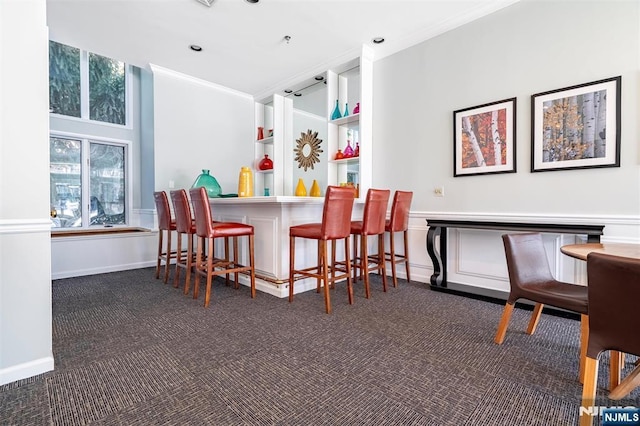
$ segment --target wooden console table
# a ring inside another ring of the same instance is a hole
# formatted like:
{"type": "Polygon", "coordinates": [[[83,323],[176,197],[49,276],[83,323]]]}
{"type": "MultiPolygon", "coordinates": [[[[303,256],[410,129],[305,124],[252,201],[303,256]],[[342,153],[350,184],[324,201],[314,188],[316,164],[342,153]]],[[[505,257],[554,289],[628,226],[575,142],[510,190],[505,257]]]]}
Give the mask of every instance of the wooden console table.
{"type": "Polygon", "coordinates": [[[459,228],[493,230],[570,234],[581,235],[587,235],[587,243],[600,243],[600,237],[603,233],[604,225],[564,224],[537,223],[531,222],[520,223],[516,222],[500,222],[457,220],[426,219],[429,228],[427,233],[426,244],[427,252],[433,263],[434,272],[430,279],[431,288],[447,288],[447,228],[459,228]],[[436,245],[435,240],[439,235],[439,251],[435,250],[436,245]]]}

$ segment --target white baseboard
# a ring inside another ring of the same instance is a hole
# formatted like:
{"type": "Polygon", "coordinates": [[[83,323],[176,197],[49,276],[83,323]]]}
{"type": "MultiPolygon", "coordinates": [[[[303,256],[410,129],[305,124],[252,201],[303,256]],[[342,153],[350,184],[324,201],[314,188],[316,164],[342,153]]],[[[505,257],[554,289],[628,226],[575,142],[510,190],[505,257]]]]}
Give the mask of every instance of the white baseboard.
{"type": "Polygon", "coordinates": [[[0,369],[0,385],[2,385],[34,376],[50,371],[54,370],[54,360],[53,355],[40,359],[2,369],[0,369]]]}

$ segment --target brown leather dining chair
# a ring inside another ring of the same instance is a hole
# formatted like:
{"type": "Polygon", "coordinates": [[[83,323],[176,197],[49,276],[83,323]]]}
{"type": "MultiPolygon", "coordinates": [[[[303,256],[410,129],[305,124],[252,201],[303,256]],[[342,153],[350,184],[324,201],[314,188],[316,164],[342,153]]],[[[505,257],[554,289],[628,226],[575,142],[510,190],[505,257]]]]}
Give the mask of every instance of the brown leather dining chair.
{"type": "Polygon", "coordinates": [[[290,227],[289,233],[290,237],[289,303],[293,301],[295,279],[307,277],[317,278],[317,291],[324,285],[325,308],[327,314],[331,314],[331,306],[329,290],[330,285],[340,279],[346,278],[349,304],[353,304],[353,298],[349,244],[351,218],[354,201],[355,192],[352,188],[346,187],[329,186],[326,191],[323,209],[322,222],[305,224],[290,227]],[[295,238],[303,238],[317,240],[318,249],[316,266],[300,269],[295,269],[295,238]],[[345,262],[346,272],[342,274],[336,274],[335,249],[337,240],[344,240],[345,262]],[[328,241],[332,241],[332,257],[333,261],[330,268],[329,263],[327,245],[328,241]],[[331,268],[331,275],[328,274],[331,268]]]}
{"type": "Polygon", "coordinates": [[[251,298],[255,298],[255,272],[254,249],[254,228],[250,225],[233,222],[213,222],[207,190],[203,187],[189,189],[189,192],[193,207],[196,227],[197,245],[195,265],[194,299],[198,297],[200,276],[206,276],[206,290],[204,303],[205,307],[209,306],[211,295],[211,287],[213,278],[218,275],[234,273],[236,275],[235,288],[239,288],[237,273],[250,273],[251,298]],[[214,255],[214,242],[215,238],[233,238],[233,259],[217,259],[214,255]],[[248,237],[249,247],[248,253],[249,257],[249,265],[243,265],[239,263],[238,237],[248,237]]]}
{"type": "Polygon", "coordinates": [[[158,241],[157,260],[155,272],[155,279],[159,278],[161,263],[164,262],[164,274],[163,281],[166,285],[169,275],[170,260],[176,258],[176,251],[172,251],[172,234],[176,229],[176,221],[171,217],[171,213],[166,191],[155,191],[154,198],[158,220],[158,241]],[[166,233],[166,240],[164,237],[166,233]]]}
{"type": "MultiPolygon", "coordinates": [[[[598,357],[603,351],[610,350],[612,359],[620,353],[625,353],[640,356],[640,317],[638,313],[638,300],[640,300],[640,260],[598,253],[590,253],[587,257],[587,269],[589,308],[589,339],[586,353],[585,372],[582,400],[582,407],[586,408],[596,406],[595,401],[598,373],[598,357]]],[[[616,387],[612,389],[609,398],[616,400],[622,399],[632,390],[640,384],[640,366],[636,365],[633,371],[616,387]]],[[[593,417],[583,412],[580,418],[580,426],[591,426],[593,417]]]]}
{"type": "Polygon", "coordinates": [[[175,288],[179,288],[180,270],[185,268],[185,276],[184,294],[189,294],[191,275],[194,257],[194,252],[193,247],[196,230],[195,221],[193,220],[190,206],[186,190],[180,189],[181,190],[170,191],[170,194],[174,208],[176,227],[176,231],[178,235],[177,246],[176,265],[173,284],[175,288]],[[186,235],[187,241],[187,245],[186,256],[182,257],[182,243],[183,235],[186,235]]]}
{"type": "Polygon", "coordinates": [[[409,250],[408,237],[408,227],[410,207],[412,200],[413,192],[396,190],[394,194],[390,215],[390,219],[386,220],[385,227],[385,232],[389,234],[389,252],[385,253],[385,260],[390,263],[394,287],[397,287],[397,283],[396,264],[405,263],[406,277],[407,281],[410,282],[409,250]],[[395,233],[402,232],[403,236],[404,254],[397,253],[395,247],[395,233]]]}
{"type": "Polygon", "coordinates": [[[352,221],[350,227],[350,232],[353,237],[353,261],[354,277],[358,271],[364,280],[365,293],[366,299],[370,298],[370,287],[369,272],[380,271],[383,283],[383,291],[387,292],[386,270],[384,250],[384,239],[386,214],[390,190],[372,189],[368,190],[366,198],[362,220],[358,221],[352,221]],[[368,236],[377,236],[378,248],[377,255],[369,255],[368,250],[368,236]]]}
{"type": "Polygon", "coordinates": [[[533,334],[537,326],[544,304],[581,314],[580,372],[579,377],[582,382],[584,370],[584,361],[586,350],[586,343],[589,336],[588,325],[588,314],[587,287],[559,281],[553,277],[547,259],[542,239],[542,235],[538,233],[525,233],[502,236],[505,249],[510,285],[510,292],[494,340],[498,345],[503,343],[508,325],[515,303],[519,299],[526,299],[536,303],[527,330],[527,334],[533,334]]]}

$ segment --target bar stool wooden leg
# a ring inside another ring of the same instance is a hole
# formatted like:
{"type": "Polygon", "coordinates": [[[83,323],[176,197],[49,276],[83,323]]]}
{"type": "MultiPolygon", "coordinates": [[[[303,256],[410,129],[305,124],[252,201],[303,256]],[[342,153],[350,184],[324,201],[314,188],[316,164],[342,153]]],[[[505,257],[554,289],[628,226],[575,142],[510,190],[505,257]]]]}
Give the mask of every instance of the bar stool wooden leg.
{"type": "Polygon", "coordinates": [[[184,291],[183,291],[186,296],[189,293],[190,287],[191,272],[193,267],[194,261],[194,256],[193,247],[194,243],[193,238],[194,240],[194,235],[192,234],[188,236],[188,240],[187,245],[188,243],[187,256],[188,256],[186,264],[187,264],[186,269],[186,275],[184,291]]]}
{"type": "Polygon", "coordinates": [[[387,290],[386,266],[384,250],[384,234],[380,234],[378,237],[378,254],[377,259],[379,271],[381,271],[382,278],[383,284],[383,291],[386,292],[387,290]]]}
{"type": "Polygon", "coordinates": [[[197,237],[197,250],[195,268],[195,275],[194,286],[193,299],[197,299],[199,294],[200,282],[200,276],[199,271],[205,267],[203,258],[204,254],[204,249],[205,239],[202,237],[197,237]]]}
{"type": "Polygon", "coordinates": [[[345,253],[346,271],[348,296],[349,304],[353,304],[353,284],[351,274],[351,261],[349,251],[349,237],[344,239],[345,253]]]}
{"type": "Polygon", "coordinates": [[[255,298],[256,294],[255,277],[255,267],[254,244],[254,235],[249,235],[249,254],[250,258],[249,260],[251,268],[250,276],[251,284],[250,282],[251,288],[251,298],[255,298]]]}
{"type": "Polygon", "coordinates": [[[407,282],[411,282],[410,274],[409,253],[408,231],[409,230],[405,230],[404,232],[403,230],[404,250],[404,260],[406,272],[407,282]]]}
{"type": "MultiPolygon", "coordinates": [[[[233,237],[233,257],[234,255],[233,261],[234,267],[237,267],[238,263],[239,254],[238,245],[238,237],[233,237]]],[[[239,289],[239,273],[235,271],[234,276],[234,287],[235,289],[239,289]]],[[[228,261],[230,262],[229,258],[228,261]]]]}
{"type": "Polygon", "coordinates": [[[179,286],[180,265],[182,261],[182,234],[178,233],[177,237],[177,243],[176,260],[174,276],[173,285],[174,288],[178,288],[179,286]]]}
{"type": "Polygon", "coordinates": [[[294,292],[294,275],[295,251],[295,237],[290,236],[289,241],[290,246],[289,251],[289,300],[290,304],[293,300],[294,292]]]}
{"type": "Polygon", "coordinates": [[[316,279],[317,283],[316,290],[317,293],[320,293],[322,282],[321,278],[320,277],[322,273],[322,253],[321,242],[319,239],[317,242],[317,270],[316,272],[318,277],[316,279]]]}
{"type": "Polygon", "coordinates": [[[327,253],[327,249],[326,240],[319,240],[322,248],[322,273],[324,284],[324,290],[326,313],[331,314],[331,308],[329,288],[329,277],[328,270],[327,253]]]}
{"type": "Polygon", "coordinates": [[[163,241],[163,237],[164,231],[160,229],[158,231],[158,240],[157,261],[155,275],[155,279],[159,279],[162,255],[163,241]]]}
{"type": "Polygon", "coordinates": [[[165,285],[168,281],[171,256],[171,240],[172,240],[171,236],[172,232],[169,230],[167,233],[166,255],[165,262],[165,267],[163,283],[164,281],[165,285]]]}
{"type": "Polygon", "coordinates": [[[392,272],[393,286],[397,288],[396,262],[395,251],[395,237],[394,239],[395,233],[393,232],[389,232],[390,248],[390,258],[391,268],[392,272]]]}
{"type": "Polygon", "coordinates": [[[211,295],[211,288],[213,276],[214,245],[212,238],[208,238],[208,252],[206,262],[207,275],[206,284],[206,288],[204,304],[205,308],[209,306],[211,295]]]}

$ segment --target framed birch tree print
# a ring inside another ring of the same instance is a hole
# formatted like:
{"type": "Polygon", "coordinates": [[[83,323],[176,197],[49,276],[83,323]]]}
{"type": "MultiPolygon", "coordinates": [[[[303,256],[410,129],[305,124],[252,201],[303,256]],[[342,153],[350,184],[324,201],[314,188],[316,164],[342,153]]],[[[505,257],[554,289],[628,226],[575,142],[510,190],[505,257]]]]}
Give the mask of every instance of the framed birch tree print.
{"type": "Polygon", "coordinates": [[[454,132],[454,177],[485,174],[506,173],[516,172],[515,152],[516,148],[515,140],[516,132],[515,118],[516,108],[516,97],[459,110],[453,112],[454,132]]]}
{"type": "Polygon", "coordinates": [[[532,172],[600,167],[620,167],[621,76],[532,95],[531,101],[532,115],[532,172]]]}

